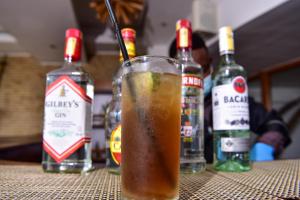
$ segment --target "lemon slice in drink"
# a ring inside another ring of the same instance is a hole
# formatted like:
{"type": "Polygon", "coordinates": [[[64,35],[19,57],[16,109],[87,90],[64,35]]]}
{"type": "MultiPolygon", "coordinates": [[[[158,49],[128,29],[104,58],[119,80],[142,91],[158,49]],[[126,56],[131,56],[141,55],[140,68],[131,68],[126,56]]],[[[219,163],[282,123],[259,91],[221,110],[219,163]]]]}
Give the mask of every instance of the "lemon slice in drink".
{"type": "Polygon", "coordinates": [[[155,92],[157,89],[159,85],[160,81],[160,74],[151,72],[144,72],[135,74],[133,79],[134,81],[134,85],[136,89],[136,93],[137,92],[143,95],[151,95],[151,92],[155,92]]]}

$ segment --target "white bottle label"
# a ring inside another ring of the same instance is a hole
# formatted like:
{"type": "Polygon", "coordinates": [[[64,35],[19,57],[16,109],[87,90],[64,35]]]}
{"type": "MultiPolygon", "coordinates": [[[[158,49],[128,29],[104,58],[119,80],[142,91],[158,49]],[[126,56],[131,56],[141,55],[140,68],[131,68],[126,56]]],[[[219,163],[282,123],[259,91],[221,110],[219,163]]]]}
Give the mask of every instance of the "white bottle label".
{"type": "Polygon", "coordinates": [[[250,147],[250,138],[239,138],[229,137],[227,138],[221,138],[221,151],[224,152],[245,152],[249,151],[250,147]]]}
{"type": "Polygon", "coordinates": [[[72,79],[67,76],[62,76],[47,87],[45,101],[44,121],[43,144],[44,149],[56,162],[60,163],[81,147],[87,142],[90,142],[91,138],[90,134],[91,126],[90,120],[91,116],[91,104],[92,100],[80,86],[75,83],[72,79]]]}
{"type": "Polygon", "coordinates": [[[247,85],[245,79],[241,76],[237,76],[239,77],[234,78],[230,84],[221,85],[217,86],[212,89],[213,118],[213,130],[249,130],[249,118],[248,95],[248,90],[247,85]]]}

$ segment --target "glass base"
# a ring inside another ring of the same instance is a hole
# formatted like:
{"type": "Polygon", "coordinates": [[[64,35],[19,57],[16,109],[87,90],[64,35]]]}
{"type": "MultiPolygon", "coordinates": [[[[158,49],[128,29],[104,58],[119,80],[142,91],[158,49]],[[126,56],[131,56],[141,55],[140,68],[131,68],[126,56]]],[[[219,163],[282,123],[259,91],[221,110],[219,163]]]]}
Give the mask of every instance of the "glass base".
{"type": "Polygon", "coordinates": [[[201,172],[205,171],[206,167],[206,163],[205,162],[201,162],[199,163],[184,163],[180,164],[180,172],[185,174],[189,174],[201,172]]]}
{"type": "MultiPolygon", "coordinates": [[[[153,188],[147,188],[143,187],[146,185],[139,187],[139,186],[131,191],[128,191],[124,185],[123,181],[121,184],[121,199],[124,200],[179,200],[179,186],[177,186],[171,190],[169,189],[165,190],[164,191],[162,187],[156,188],[158,190],[153,190],[153,188]]],[[[143,184],[143,182],[140,183],[143,184]]]]}
{"type": "Polygon", "coordinates": [[[120,175],[120,168],[118,167],[115,168],[111,167],[112,168],[107,167],[108,170],[111,174],[120,175]]]}
{"type": "Polygon", "coordinates": [[[159,198],[152,197],[146,198],[148,197],[137,197],[139,198],[133,197],[124,197],[122,194],[121,199],[124,200],[138,200],[136,199],[141,200],[179,200],[179,196],[177,196],[173,198],[165,198],[157,197],[159,198]]]}
{"type": "Polygon", "coordinates": [[[229,160],[227,161],[217,161],[214,165],[214,169],[218,171],[231,172],[245,172],[251,170],[251,167],[250,162],[243,162],[245,163],[229,160]]]}
{"type": "Polygon", "coordinates": [[[90,171],[93,169],[92,162],[64,162],[60,163],[50,162],[42,162],[42,166],[44,171],[46,172],[53,173],[82,173],[90,171]]]}

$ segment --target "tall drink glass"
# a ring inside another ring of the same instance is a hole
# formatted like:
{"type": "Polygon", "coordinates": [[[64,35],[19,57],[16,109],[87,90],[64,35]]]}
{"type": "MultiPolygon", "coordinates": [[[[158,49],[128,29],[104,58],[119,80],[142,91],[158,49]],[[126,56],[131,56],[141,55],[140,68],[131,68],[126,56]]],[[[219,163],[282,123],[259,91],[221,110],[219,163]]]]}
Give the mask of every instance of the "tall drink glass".
{"type": "Polygon", "coordinates": [[[175,60],[165,57],[141,56],[130,60],[123,64],[124,71],[122,81],[122,139],[121,144],[122,152],[121,175],[121,190],[123,199],[137,199],[141,200],[152,199],[178,199],[179,177],[180,134],[181,96],[181,78],[180,73],[176,67],[177,64],[175,60]]]}

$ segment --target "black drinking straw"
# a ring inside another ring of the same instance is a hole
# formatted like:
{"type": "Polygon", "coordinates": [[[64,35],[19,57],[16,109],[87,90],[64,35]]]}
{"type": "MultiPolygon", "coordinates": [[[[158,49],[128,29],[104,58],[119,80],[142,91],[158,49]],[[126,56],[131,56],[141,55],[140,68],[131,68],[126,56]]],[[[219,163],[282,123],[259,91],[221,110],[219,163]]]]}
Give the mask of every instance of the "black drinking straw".
{"type": "Polygon", "coordinates": [[[115,31],[116,36],[123,56],[124,61],[128,61],[129,59],[129,58],[124,41],[115,16],[114,10],[113,10],[111,5],[110,0],[105,0],[105,2],[107,9],[109,13],[110,18],[115,31]]]}
{"type": "MultiPolygon", "coordinates": [[[[147,134],[154,146],[154,150],[158,156],[159,162],[164,173],[167,177],[169,182],[173,187],[176,186],[175,178],[171,175],[168,169],[167,164],[162,156],[163,154],[160,149],[159,145],[157,144],[155,136],[147,118],[147,116],[145,116],[145,111],[141,108],[139,108],[136,104],[136,109],[138,116],[138,118],[145,128],[147,134]]],[[[129,58],[126,47],[117,22],[114,11],[113,10],[111,5],[110,0],[105,0],[105,2],[112,24],[114,27],[115,33],[117,37],[120,48],[123,56],[124,62],[129,60],[129,58]]],[[[130,92],[134,102],[135,102],[136,96],[136,92],[134,88],[134,85],[130,79],[127,79],[127,83],[129,87],[130,92]]],[[[130,66],[130,65],[129,61],[126,65],[126,66],[130,66]]]]}

